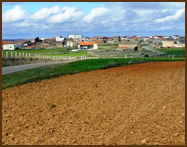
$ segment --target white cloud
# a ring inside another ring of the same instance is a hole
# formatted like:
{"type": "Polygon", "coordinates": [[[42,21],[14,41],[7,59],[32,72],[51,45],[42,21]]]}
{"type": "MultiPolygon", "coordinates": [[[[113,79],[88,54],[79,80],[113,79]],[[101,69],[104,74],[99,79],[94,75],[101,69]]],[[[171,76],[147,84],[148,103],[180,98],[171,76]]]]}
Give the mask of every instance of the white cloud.
{"type": "Polygon", "coordinates": [[[22,10],[20,6],[15,6],[14,9],[9,10],[4,13],[2,13],[2,22],[13,22],[23,20],[26,16],[25,10],[22,10]]]}
{"type": "Polygon", "coordinates": [[[162,10],[162,12],[166,12],[168,10],[162,10]]]}
{"type": "Polygon", "coordinates": [[[48,17],[53,14],[57,14],[62,12],[64,10],[58,6],[54,6],[56,7],[48,8],[43,8],[35,13],[36,14],[31,15],[31,18],[37,20],[42,20],[48,17]]]}
{"type": "Polygon", "coordinates": [[[57,14],[49,17],[47,20],[48,23],[61,23],[65,21],[69,21],[68,20],[70,21],[72,19],[74,20],[81,16],[83,13],[75,8],[75,7],[70,8],[68,7],[64,7],[63,9],[64,13],[57,14]]]}
{"type": "Polygon", "coordinates": [[[16,23],[15,26],[18,27],[28,27],[32,25],[31,23],[25,22],[19,22],[21,23],[16,23]]]}
{"type": "Polygon", "coordinates": [[[150,14],[151,13],[155,12],[155,10],[143,9],[135,9],[134,12],[136,12],[140,17],[144,17],[150,14]]]}
{"type": "Polygon", "coordinates": [[[99,16],[103,16],[105,14],[109,12],[109,9],[108,9],[104,7],[97,7],[99,8],[95,8],[91,10],[91,13],[90,13],[86,16],[83,18],[83,22],[84,21],[88,23],[92,22],[94,19],[95,18],[99,16]]]}
{"type": "Polygon", "coordinates": [[[44,8],[38,11],[30,17],[33,19],[39,21],[44,20],[48,23],[61,23],[65,21],[67,21],[71,19],[75,20],[78,16],[79,18],[83,13],[83,12],[79,10],[74,7],[64,7],[54,6],[56,7],[48,8],[44,8]]]}
{"type": "Polygon", "coordinates": [[[165,18],[157,19],[154,21],[160,23],[168,21],[175,20],[179,18],[180,18],[181,14],[186,10],[184,9],[180,9],[176,11],[178,12],[175,13],[175,15],[165,17],[165,18]]]}

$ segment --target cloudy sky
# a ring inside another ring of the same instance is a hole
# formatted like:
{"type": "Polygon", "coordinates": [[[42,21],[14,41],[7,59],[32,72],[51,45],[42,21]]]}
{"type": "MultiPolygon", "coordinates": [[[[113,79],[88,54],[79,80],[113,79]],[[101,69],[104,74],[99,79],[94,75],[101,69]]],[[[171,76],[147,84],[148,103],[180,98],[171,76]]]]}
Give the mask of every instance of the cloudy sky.
{"type": "Polygon", "coordinates": [[[58,35],[65,37],[68,37],[69,34],[81,34],[85,37],[104,36],[110,37],[118,35],[121,36],[131,36],[136,35],[141,36],[145,36],[162,35],[167,36],[176,35],[185,36],[185,2],[2,2],[2,39],[32,39],[38,37],[43,38],[52,38],[58,35]]]}

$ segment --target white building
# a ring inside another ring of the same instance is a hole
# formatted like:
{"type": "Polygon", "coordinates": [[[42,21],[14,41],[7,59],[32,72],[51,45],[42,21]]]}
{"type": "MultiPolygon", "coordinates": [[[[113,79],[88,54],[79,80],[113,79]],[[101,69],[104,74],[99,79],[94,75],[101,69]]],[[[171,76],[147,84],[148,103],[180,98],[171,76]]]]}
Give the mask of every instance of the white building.
{"type": "Polygon", "coordinates": [[[64,38],[61,36],[56,36],[56,41],[64,41],[64,38]]]}
{"type": "Polygon", "coordinates": [[[23,45],[21,44],[4,44],[3,46],[3,50],[13,50],[18,49],[23,45]]]}
{"type": "Polygon", "coordinates": [[[150,39],[149,37],[144,37],[142,38],[144,42],[150,39]]]}
{"type": "Polygon", "coordinates": [[[172,38],[175,39],[179,39],[181,37],[178,35],[172,35],[172,38]]]}
{"type": "Polygon", "coordinates": [[[70,39],[70,38],[74,39],[79,38],[83,38],[83,35],[77,34],[71,34],[71,36],[70,34],[68,38],[70,39]]]}

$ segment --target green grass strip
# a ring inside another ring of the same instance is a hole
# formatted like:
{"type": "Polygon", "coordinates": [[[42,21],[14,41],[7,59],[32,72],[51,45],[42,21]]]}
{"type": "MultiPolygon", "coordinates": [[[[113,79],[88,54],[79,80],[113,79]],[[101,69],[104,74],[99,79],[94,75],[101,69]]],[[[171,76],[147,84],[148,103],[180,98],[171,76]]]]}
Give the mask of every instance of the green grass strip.
{"type": "Polygon", "coordinates": [[[2,77],[2,89],[4,89],[24,84],[31,82],[35,82],[47,79],[55,78],[61,75],[73,74],[78,73],[91,71],[99,69],[104,69],[116,67],[121,66],[133,64],[136,64],[146,62],[155,62],[174,61],[185,61],[185,57],[179,57],[174,59],[170,58],[160,58],[162,57],[156,58],[151,58],[147,57],[149,58],[133,58],[123,59],[125,58],[119,59],[110,58],[106,59],[93,59],[85,60],[74,62],[64,65],[65,64],[59,65],[53,65],[42,67],[37,68],[15,73],[4,75],[2,77]],[[129,64],[129,60],[130,61],[132,62],[129,64]]]}

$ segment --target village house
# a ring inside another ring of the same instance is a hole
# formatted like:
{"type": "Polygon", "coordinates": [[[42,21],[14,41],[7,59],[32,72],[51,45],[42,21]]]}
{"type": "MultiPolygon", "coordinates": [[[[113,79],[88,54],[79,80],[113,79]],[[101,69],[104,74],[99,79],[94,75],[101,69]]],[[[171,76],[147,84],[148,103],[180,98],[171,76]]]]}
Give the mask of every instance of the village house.
{"type": "Polygon", "coordinates": [[[56,42],[59,41],[63,41],[65,39],[61,36],[56,36],[56,42]]]}
{"type": "Polygon", "coordinates": [[[22,46],[24,46],[22,44],[14,43],[11,41],[2,41],[2,49],[5,50],[13,50],[18,49],[22,46]]]}
{"type": "Polygon", "coordinates": [[[113,37],[107,37],[107,44],[114,44],[115,43],[113,37]]]}
{"type": "Polygon", "coordinates": [[[66,42],[66,46],[69,47],[74,47],[75,46],[74,41],[73,39],[67,39],[66,42]]]}
{"type": "Polygon", "coordinates": [[[61,41],[56,41],[56,48],[62,48],[63,46],[63,42],[61,41]]]}
{"type": "Polygon", "coordinates": [[[31,43],[35,43],[35,39],[31,39],[31,41],[30,39],[31,43]]]}
{"type": "Polygon", "coordinates": [[[153,38],[156,39],[162,39],[164,37],[162,36],[154,35],[153,38]]]}
{"type": "Polygon", "coordinates": [[[69,40],[70,39],[83,38],[83,35],[79,34],[71,34],[69,35],[68,36],[69,40]]]}
{"type": "Polygon", "coordinates": [[[179,41],[181,44],[185,44],[185,37],[181,37],[180,36],[179,41]]]}
{"type": "Polygon", "coordinates": [[[98,44],[94,42],[80,42],[78,46],[78,49],[98,49],[98,44]]]}
{"type": "Polygon", "coordinates": [[[169,38],[168,36],[163,36],[163,40],[165,40],[169,38]]]}
{"type": "Polygon", "coordinates": [[[171,40],[167,41],[162,41],[162,46],[163,48],[174,47],[179,48],[177,47],[181,48],[179,47],[185,47],[185,43],[182,39],[182,41],[178,40],[171,40]]]}
{"type": "Polygon", "coordinates": [[[121,41],[125,40],[129,40],[131,38],[128,36],[122,36],[121,39],[121,41]]]}
{"type": "Polygon", "coordinates": [[[120,36],[113,36],[114,43],[119,43],[121,40],[120,36]]]}
{"type": "Polygon", "coordinates": [[[141,38],[139,36],[135,35],[131,37],[133,38],[132,39],[136,40],[134,41],[139,41],[141,38]]]}
{"type": "Polygon", "coordinates": [[[141,39],[144,41],[148,41],[150,38],[147,36],[145,36],[141,39]]]}
{"type": "Polygon", "coordinates": [[[93,41],[98,40],[99,36],[94,36],[94,38],[92,38],[93,41]]]}
{"type": "Polygon", "coordinates": [[[172,35],[171,37],[174,39],[179,39],[181,37],[178,35],[172,35]]]}
{"type": "Polygon", "coordinates": [[[93,42],[98,43],[96,44],[100,45],[104,44],[104,41],[102,40],[97,40],[93,42]]]}
{"type": "Polygon", "coordinates": [[[53,44],[56,42],[56,37],[49,39],[44,39],[44,42],[48,43],[53,44]]]}
{"type": "Polygon", "coordinates": [[[104,37],[97,37],[94,39],[99,40],[107,40],[107,37],[103,36],[104,37]]]}
{"type": "Polygon", "coordinates": [[[66,46],[66,38],[64,38],[61,36],[56,36],[56,48],[62,48],[65,44],[66,46]]]}

